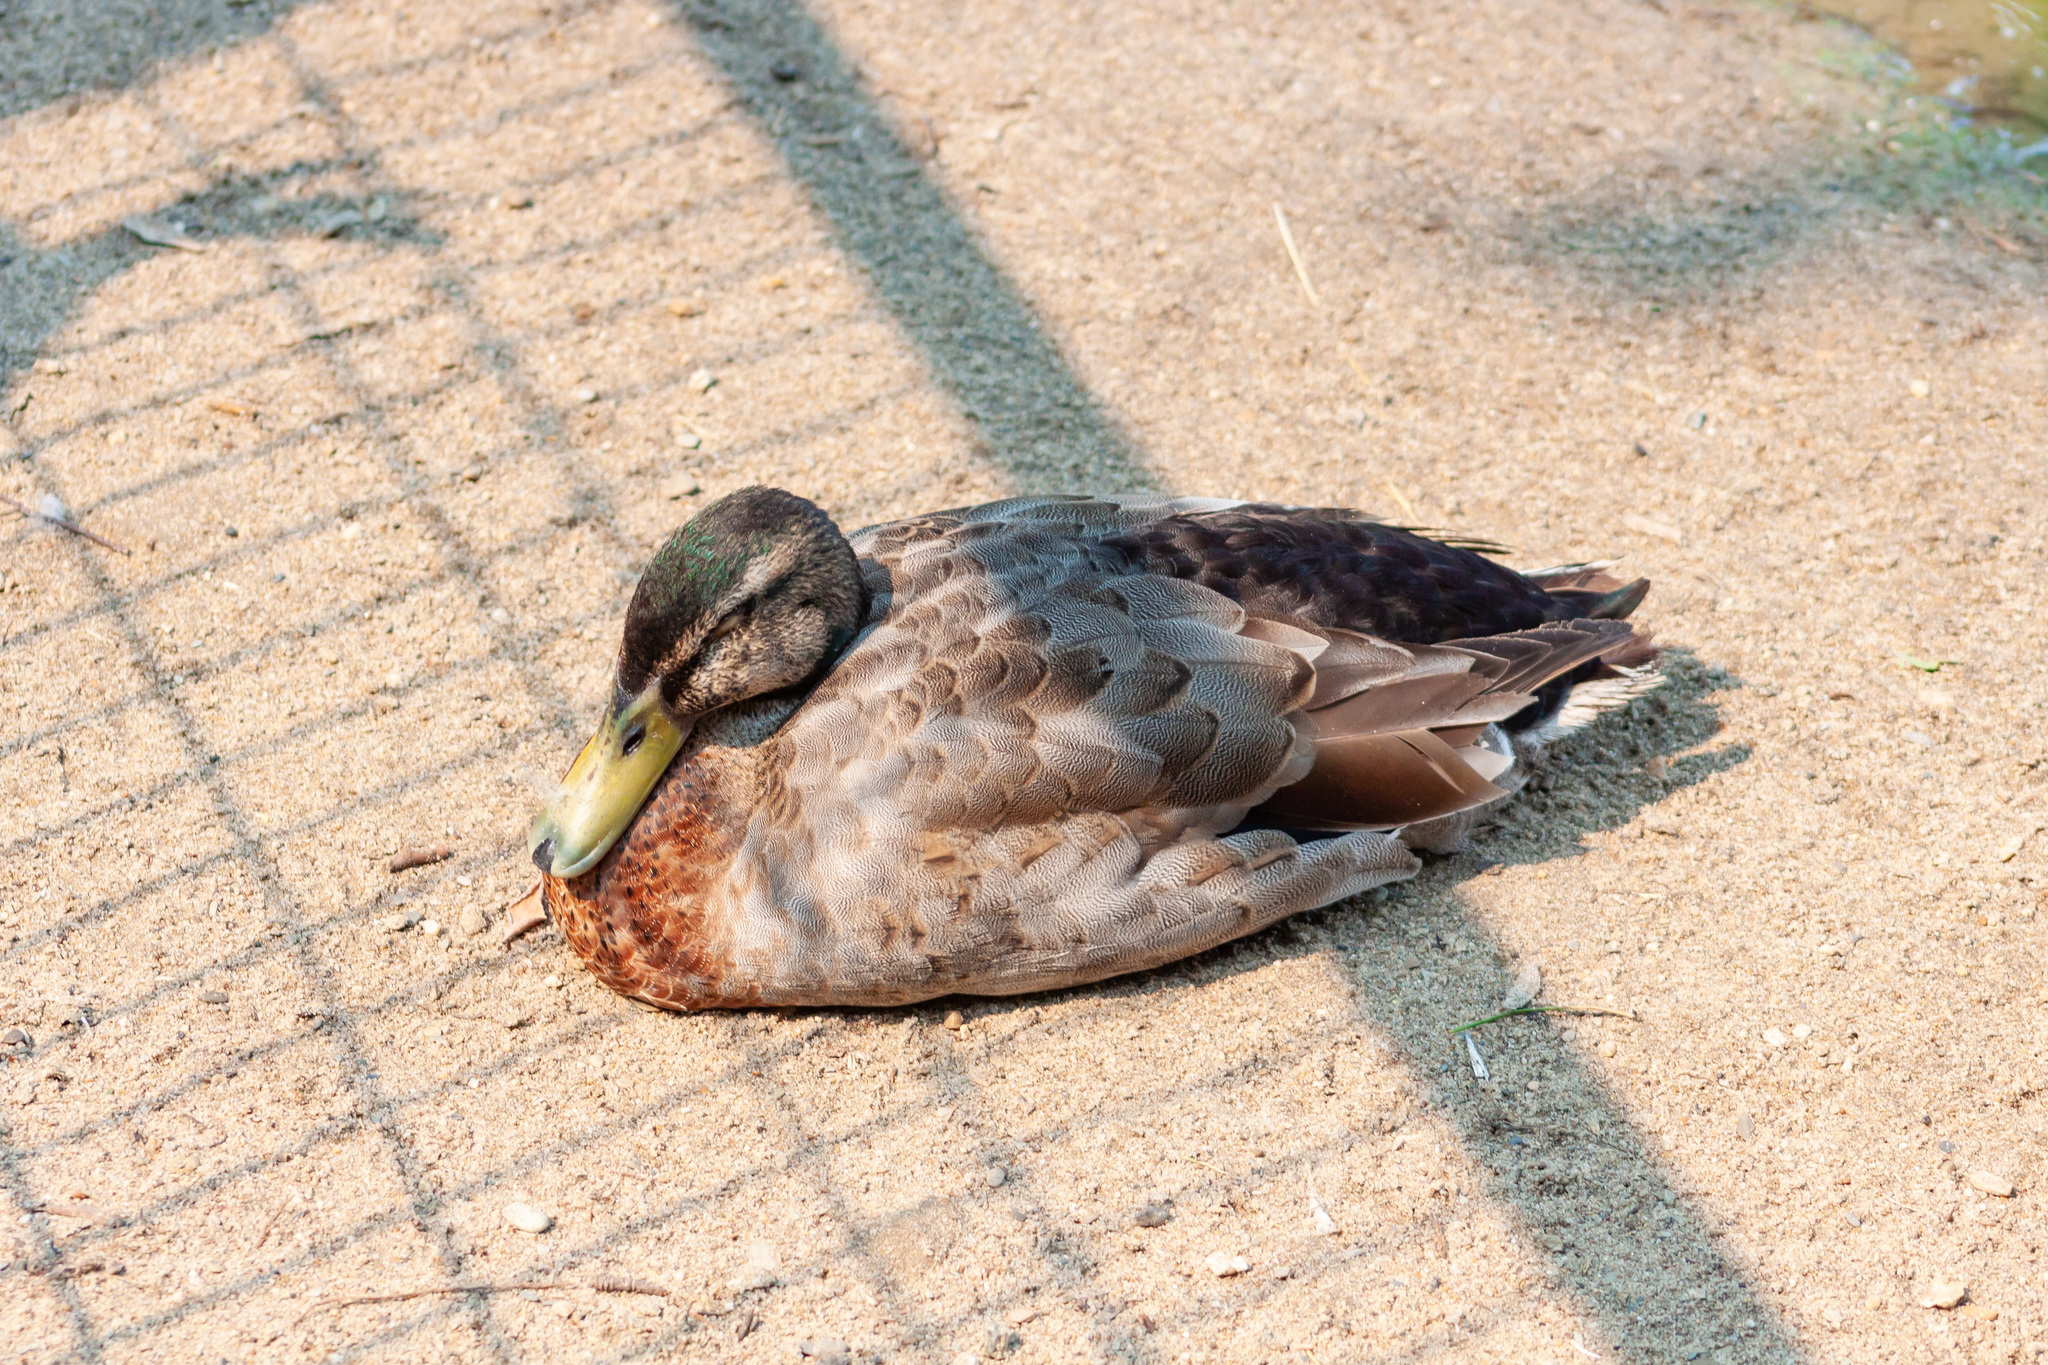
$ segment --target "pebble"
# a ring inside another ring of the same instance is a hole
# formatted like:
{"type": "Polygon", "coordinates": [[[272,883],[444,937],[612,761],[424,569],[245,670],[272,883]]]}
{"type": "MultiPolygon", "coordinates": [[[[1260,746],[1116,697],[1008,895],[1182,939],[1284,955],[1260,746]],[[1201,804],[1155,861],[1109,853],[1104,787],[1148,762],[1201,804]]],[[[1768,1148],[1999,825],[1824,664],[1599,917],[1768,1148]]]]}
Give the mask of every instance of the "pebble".
{"type": "Polygon", "coordinates": [[[33,1037],[24,1029],[17,1026],[8,1028],[4,1034],[0,1034],[0,1045],[12,1047],[33,1047],[33,1037]]]}
{"type": "Polygon", "coordinates": [[[663,480],[658,486],[658,493],[665,500],[675,501],[701,493],[701,484],[687,473],[680,473],[663,480]]]}
{"type": "Polygon", "coordinates": [[[1762,1037],[1765,1042],[1774,1048],[1786,1046],[1790,1040],[1789,1036],[1780,1029],[1774,1027],[1764,1031],[1762,1037]]]}
{"type": "Polygon", "coordinates": [[[573,395],[578,402],[586,404],[593,403],[601,396],[595,388],[583,387],[575,390],[573,395]]]}
{"type": "Polygon", "coordinates": [[[489,619],[497,625],[506,625],[511,621],[511,615],[505,607],[495,607],[489,613],[489,619]]]}
{"type": "Polygon", "coordinates": [[[391,915],[384,917],[378,921],[378,927],[387,932],[399,932],[409,927],[416,922],[416,915],[411,912],[398,912],[391,915]]]}
{"type": "Polygon", "coordinates": [[[1171,1220],[1172,1214],[1163,1204],[1148,1204],[1139,1210],[1133,1220],[1135,1226],[1142,1228],[1155,1228],[1163,1226],[1171,1220]]]}
{"type": "Polygon", "coordinates": [[[1422,960],[1418,955],[1410,954],[1402,959],[1400,965],[1403,970],[1412,971],[1420,969],[1422,965],[1422,960]]]}
{"type": "Polygon", "coordinates": [[[1974,1188],[1986,1194],[2003,1199],[2014,1197],[2015,1189],[2012,1181],[1997,1173],[1980,1168],[1971,1171],[1967,1178],[1969,1184],[1974,1188]]]}
{"type": "Polygon", "coordinates": [[[419,926],[421,933],[431,937],[440,935],[442,927],[438,921],[430,917],[421,921],[419,926]]]}
{"type": "Polygon", "coordinates": [[[665,306],[672,315],[685,318],[699,316],[704,312],[703,305],[694,301],[679,299],[671,299],[665,306]]]}
{"type": "Polygon", "coordinates": [[[716,377],[709,369],[698,369],[691,374],[688,380],[689,387],[698,392],[706,392],[718,382],[716,377]]]}
{"type": "Polygon", "coordinates": [[[985,1176],[986,1182],[990,1188],[998,1188],[1006,1183],[1008,1176],[1006,1169],[1000,1165],[992,1165],[987,1168],[985,1176]]]}
{"type": "Polygon", "coordinates": [[[1931,384],[1925,380],[1911,380],[1908,385],[1909,393],[1915,398],[1927,398],[1931,393],[1931,384]]]}
{"type": "Polygon", "coordinates": [[[546,1213],[533,1205],[515,1202],[506,1206],[503,1211],[506,1221],[516,1229],[533,1234],[546,1233],[553,1225],[553,1219],[546,1213]]]}
{"type": "Polygon", "coordinates": [[[1521,967],[1511,987],[1503,998],[1500,1008],[1504,1011],[1511,1011],[1525,1008],[1534,1002],[1541,993],[1542,981],[1540,965],[1532,959],[1521,967]]]}
{"type": "Polygon", "coordinates": [[[1756,1130],[1753,1118],[1750,1114],[1744,1113],[1739,1117],[1736,1127],[1739,1136],[1746,1141],[1754,1139],[1756,1130]]]}
{"type": "Polygon", "coordinates": [[[1968,1281],[1947,1281],[1935,1280],[1921,1300],[1923,1307],[1947,1310],[1957,1307],[1969,1293],[1968,1281]]]}
{"type": "Polygon", "coordinates": [[[772,1288],[782,1283],[781,1276],[772,1268],[764,1265],[750,1264],[737,1273],[729,1283],[733,1292],[745,1292],[772,1288]]]}
{"type": "Polygon", "coordinates": [[[228,1003],[229,997],[226,992],[218,990],[208,990],[201,993],[200,998],[202,1002],[210,1004],[221,1005],[228,1003]]]}
{"type": "Polygon", "coordinates": [[[801,1355],[822,1365],[850,1365],[851,1351],[847,1343],[831,1338],[801,1340],[798,1348],[801,1355]]]}
{"type": "Polygon", "coordinates": [[[465,935],[474,936],[484,933],[489,925],[488,916],[480,909],[472,905],[464,911],[460,920],[460,928],[465,935]]]}
{"type": "Polygon", "coordinates": [[[1803,1040],[1810,1037],[1814,1031],[1810,1025],[1800,1024],[1795,1026],[1791,1031],[1794,1038],[1803,1040]]]}
{"type": "Polygon", "coordinates": [[[944,1018],[943,1027],[950,1030],[960,1030],[964,1025],[964,1018],[960,1011],[955,1010],[948,1013],[944,1018]]]}
{"type": "Polygon", "coordinates": [[[1250,1262],[1242,1255],[1234,1256],[1226,1252],[1218,1251],[1209,1256],[1205,1263],[1210,1272],[1218,1278],[1227,1278],[1242,1275],[1250,1270],[1250,1262]]]}

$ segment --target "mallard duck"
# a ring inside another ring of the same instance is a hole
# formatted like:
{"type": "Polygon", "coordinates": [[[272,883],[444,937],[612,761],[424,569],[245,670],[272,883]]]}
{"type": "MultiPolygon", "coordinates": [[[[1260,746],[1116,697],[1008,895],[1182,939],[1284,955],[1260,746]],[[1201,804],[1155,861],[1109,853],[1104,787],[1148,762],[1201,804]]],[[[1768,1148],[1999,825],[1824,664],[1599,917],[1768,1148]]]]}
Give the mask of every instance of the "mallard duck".
{"type": "Polygon", "coordinates": [[[663,1007],[902,1004],[953,993],[1004,995],[1070,986],[1164,964],[1418,871],[1416,850],[1448,852],[1517,788],[1550,739],[1656,684],[1655,649],[1626,620],[1649,583],[1619,583],[1594,564],[1519,574],[1486,557],[1483,542],[1437,539],[1348,512],[1196,498],[1030,496],[842,532],[819,506],[788,492],[754,486],[712,503],[678,530],[649,563],[628,605],[609,708],[529,835],[548,913],[589,968],[612,989],[663,1007]]]}

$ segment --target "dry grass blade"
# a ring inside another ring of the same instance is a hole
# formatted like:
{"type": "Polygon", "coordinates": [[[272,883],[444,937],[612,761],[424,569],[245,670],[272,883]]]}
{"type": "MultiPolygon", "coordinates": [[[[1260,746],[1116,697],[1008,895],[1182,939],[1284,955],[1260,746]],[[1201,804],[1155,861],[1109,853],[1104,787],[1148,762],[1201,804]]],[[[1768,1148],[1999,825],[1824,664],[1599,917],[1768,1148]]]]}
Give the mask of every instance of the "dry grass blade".
{"type": "Polygon", "coordinates": [[[316,1302],[303,1311],[287,1330],[294,1330],[314,1313],[326,1309],[341,1309],[354,1306],[403,1301],[442,1295],[480,1293],[484,1294],[572,1287],[561,1281],[540,1281],[522,1283],[476,1284],[434,1287],[380,1294],[355,1296],[316,1302]]]}
{"type": "Polygon", "coordinates": [[[1318,308],[1322,307],[1322,302],[1308,275],[1303,258],[1294,239],[1289,222],[1282,206],[1275,202],[1274,213],[1285,248],[1299,280],[1310,303],[1318,308]]]}
{"type": "Polygon", "coordinates": [[[1530,1015],[1548,1012],[1563,1012],[1578,1015],[1617,1017],[1639,1022],[1639,1016],[1632,1012],[1619,1011],[1595,1007],[1585,1007],[1565,1005],[1532,1005],[1510,1010],[1506,1010],[1452,1027],[1448,1032],[1455,1036],[1491,1023],[1522,1015],[1530,1015]]]}

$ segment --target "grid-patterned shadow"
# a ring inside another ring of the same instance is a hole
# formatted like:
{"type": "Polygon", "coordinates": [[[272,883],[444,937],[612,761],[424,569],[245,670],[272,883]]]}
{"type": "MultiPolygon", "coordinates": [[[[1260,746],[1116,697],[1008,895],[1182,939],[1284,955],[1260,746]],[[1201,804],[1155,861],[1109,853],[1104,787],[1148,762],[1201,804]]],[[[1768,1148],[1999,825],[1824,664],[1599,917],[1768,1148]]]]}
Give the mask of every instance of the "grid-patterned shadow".
{"type": "MultiPolygon", "coordinates": [[[[291,1351],[354,1359],[727,1356],[742,1313],[769,1338],[845,1334],[876,1350],[947,1357],[1016,1323],[1110,1358],[1179,1357],[1214,1344],[1214,1290],[1153,1269],[1247,1237],[1294,1270],[1233,1295],[1231,1312],[1298,1314],[1298,1341],[1244,1343],[1244,1352],[1394,1360],[1517,1341],[1528,1316],[1583,1315],[1625,1356],[1688,1333],[1766,1359],[1791,1350],[1696,1215],[1660,1212],[1668,1181],[1598,1077],[1544,1029],[1509,1045],[1554,1080],[1540,1107],[1469,1089],[1444,1067],[1443,1028],[1486,1003],[1478,982],[1432,997],[1380,952],[1389,924],[1456,929],[1455,862],[1383,917],[1336,911],[1150,978],[1054,998],[979,1006],[958,1038],[927,1011],[670,1019],[601,996],[545,936],[507,951],[385,926],[412,910],[445,919],[518,890],[527,779],[558,764],[588,700],[620,594],[652,535],[722,481],[826,482],[850,511],[914,507],[944,451],[845,472],[842,452],[939,437],[985,480],[1141,486],[1147,473],[808,11],[772,0],[665,12],[625,3],[548,7],[531,16],[288,15],[219,64],[253,99],[212,107],[170,73],[115,100],[117,133],[148,123],[159,169],[51,169],[44,207],[13,231],[59,291],[11,430],[29,481],[144,549],[132,562],[16,524],[6,556],[36,567],[37,591],[0,639],[0,667],[76,677],[70,703],[20,720],[0,746],[22,804],[0,847],[21,874],[0,956],[36,1039],[13,1050],[1,1171],[25,1238],[3,1272],[15,1338],[78,1359],[291,1351]],[[676,1290],[660,1312],[568,1293],[431,1298],[330,1310],[322,1294],[632,1273],[676,1290]],[[1359,999],[1271,1036],[1225,1036],[1205,1010],[1253,1018],[1274,986],[1359,999]],[[146,251],[109,218],[139,209],[182,213],[216,245],[190,259],[146,251]],[[1443,1293],[1428,1334],[1379,1341],[1367,1299],[1443,1293]],[[1631,1279],[1648,1265],[1688,1287],[1694,1321],[1646,1324],[1631,1279]],[[753,1237],[781,1246],[783,1287],[745,1297],[727,1282],[753,1237]],[[561,1225],[538,1242],[502,1228],[499,1205],[520,1195],[557,1211],[561,1225]],[[875,355],[858,384],[803,385],[820,348],[875,355]],[[1627,1181],[1595,1189],[1570,1171],[1575,1143],[1619,1152],[1627,1181]],[[455,858],[400,877],[376,869],[394,846],[450,839],[455,858]],[[1345,1238],[1296,1237],[1309,1188],[1344,1212],[1345,1238]],[[1138,1200],[1174,1206],[1156,1235],[1124,1224],[1138,1200]],[[1147,1059],[1147,1032],[1184,1044],[1147,1059]]],[[[1694,677],[1682,725],[1658,742],[1698,744],[1713,726],[1694,677]]]]}

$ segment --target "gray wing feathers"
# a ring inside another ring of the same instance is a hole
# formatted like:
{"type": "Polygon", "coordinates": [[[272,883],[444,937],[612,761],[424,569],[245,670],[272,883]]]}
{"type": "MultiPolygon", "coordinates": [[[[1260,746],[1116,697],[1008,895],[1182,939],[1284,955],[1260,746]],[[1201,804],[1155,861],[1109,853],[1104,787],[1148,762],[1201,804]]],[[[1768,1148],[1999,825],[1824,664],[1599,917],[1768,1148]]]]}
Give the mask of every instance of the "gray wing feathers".
{"type": "Polygon", "coordinates": [[[1090,538],[1210,504],[1199,500],[1033,497],[867,529],[851,537],[875,598],[869,628],[771,743],[782,796],[756,812],[734,886],[752,942],[731,945],[741,976],[768,1002],[902,1002],[962,989],[993,993],[1047,989],[1164,963],[1415,870],[1414,857],[1384,828],[1493,800],[1506,749],[1487,728],[1527,703],[1534,686],[1613,645],[1608,622],[1575,622],[1512,636],[1412,648],[1294,620],[1252,617],[1220,594],[1180,579],[1100,574],[1091,567],[1090,538]],[[1278,830],[1237,830],[1251,810],[1291,802],[1304,827],[1359,831],[1302,845],[1278,830]],[[1426,794],[1403,819],[1344,807],[1388,781],[1426,794]]]}

